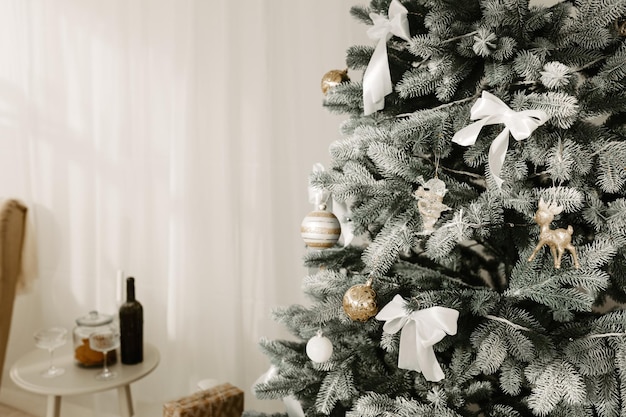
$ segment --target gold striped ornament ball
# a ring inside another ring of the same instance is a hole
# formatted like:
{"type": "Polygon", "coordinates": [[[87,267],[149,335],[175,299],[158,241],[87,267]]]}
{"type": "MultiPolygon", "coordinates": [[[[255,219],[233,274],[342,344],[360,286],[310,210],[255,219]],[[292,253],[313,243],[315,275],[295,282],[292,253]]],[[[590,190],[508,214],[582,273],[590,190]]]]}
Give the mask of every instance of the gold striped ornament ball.
{"type": "Polygon", "coordinates": [[[333,213],[322,208],[310,212],[303,220],[301,224],[301,235],[306,245],[311,248],[320,249],[324,249],[333,247],[339,239],[341,232],[340,222],[333,213]]]}

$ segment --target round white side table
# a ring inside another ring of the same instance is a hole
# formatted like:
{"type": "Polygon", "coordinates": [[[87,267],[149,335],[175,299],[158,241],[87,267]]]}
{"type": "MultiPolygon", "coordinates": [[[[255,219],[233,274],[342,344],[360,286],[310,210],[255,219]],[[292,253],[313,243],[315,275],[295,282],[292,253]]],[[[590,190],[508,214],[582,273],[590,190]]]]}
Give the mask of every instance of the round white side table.
{"type": "Polygon", "coordinates": [[[90,368],[81,368],[75,364],[72,352],[62,348],[55,351],[54,365],[65,369],[65,374],[52,378],[44,378],[39,374],[49,366],[49,356],[47,351],[40,349],[34,350],[21,357],[10,369],[10,376],[16,385],[27,391],[47,396],[47,406],[46,417],[60,417],[61,400],[62,396],[85,394],[89,394],[112,389],[116,389],[118,393],[119,408],[121,417],[130,417],[134,414],[130,384],[146,376],[156,368],[160,360],[160,356],[157,348],[150,344],[144,344],[144,359],[142,363],[134,365],[125,365],[120,363],[119,354],[117,363],[108,367],[117,373],[117,377],[106,381],[96,380],[95,376],[101,369],[100,367],[90,368]]]}

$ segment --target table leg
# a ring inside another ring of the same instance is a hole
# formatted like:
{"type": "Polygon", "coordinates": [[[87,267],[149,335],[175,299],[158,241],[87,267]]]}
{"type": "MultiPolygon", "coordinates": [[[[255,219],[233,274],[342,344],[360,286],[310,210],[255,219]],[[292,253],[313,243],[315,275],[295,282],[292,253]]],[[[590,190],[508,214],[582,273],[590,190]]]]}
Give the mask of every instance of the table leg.
{"type": "Polygon", "coordinates": [[[118,392],[118,397],[120,412],[121,417],[132,417],[134,414],[130,384],[126,384],[117,388],[118,392]]]}
{"type": "Polygon", "coordinates": [[[60,417],[61,400],[61,396],[53,395],[48,395],[47,400],[47,402],[46,417],[60,417]]]}

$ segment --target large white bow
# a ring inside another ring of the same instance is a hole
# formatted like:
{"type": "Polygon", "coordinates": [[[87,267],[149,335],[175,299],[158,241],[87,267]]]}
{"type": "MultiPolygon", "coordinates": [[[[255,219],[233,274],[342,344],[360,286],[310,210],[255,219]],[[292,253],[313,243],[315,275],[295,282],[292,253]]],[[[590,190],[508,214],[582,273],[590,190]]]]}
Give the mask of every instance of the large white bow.
{"type": "Polygon", "coordinates": [[[457,321],[459,314],[457,310],[444,307],[432,307],[407,313],[406,302],[399,294],[376,315],[377,320],[386,321],[382,329],[387,333],[394,334],[401,330],[398,368],[413,370],[421,372],[427,380],[435,382],[442,380],[445,376],[436,358],[432,346],[442,340],[447,334],[454,335],[457,331],[457,321]]]}
{"type": "Polygon", "coordinates": [[[394,35],[402,38],[406,40],[410,40],[410,33],[407,15],[409,11],[397,0],[392,0],[389,7],[388,14],[388,19],[384,16],[374,13],[370,13],[370,17],[374,24],[367,32],[370,39],[378,41],[377,45],[363,76],[363,88],[364,114],[368,115],[384,108],[384,97],[393,91],[387,53],[387,41],[394,35]]]}
{"type": "Polygon", "coordinates": [[[483,126],[503,123],[505,127],[492,143],[489,152],[489,164],[491,172],[499,188],[504,181],[499,177],[508,148],[509,133],[518,141],[528,138],[536,128],[545,123],[550,118],[543,110],[527,110],[516,112],[510,108],[496,96],[484,90],[481,97],[476,101],[471,110],[471,120],[481,119],[456,132],[451,141],[464,146],[469,146],[474,144],[483,126]]]}

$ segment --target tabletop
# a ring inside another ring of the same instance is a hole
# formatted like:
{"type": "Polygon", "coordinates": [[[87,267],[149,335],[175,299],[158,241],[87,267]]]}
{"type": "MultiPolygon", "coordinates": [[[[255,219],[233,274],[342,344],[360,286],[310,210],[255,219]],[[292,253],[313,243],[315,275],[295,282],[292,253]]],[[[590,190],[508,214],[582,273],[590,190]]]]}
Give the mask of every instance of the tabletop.
{"type": "Polygon", "coordinates": [[[12,380],[20,387],[31,392],[40,394],[61,396],[93,393],[116,388],[129,384],[144,377],[155,369],[159,362],[160,356],[157,348],[149,343],[144,344],[144,359],[142,363],[131,365],[124,365],[118,360],[116,364],[109,366],[109,369],[117,373],[117,377],[110,380],[96,380],[95,376],[103,367],[86,368],[80,367],[74,361],[70,343],[54,352],[54,366],[65,368],[65,374],[52,378],[44,378],[39,374],[49,366],[49,355],[47,351],[42,349],[36,349],[24,355],[11,367],[10,374],[12,380]]]}

